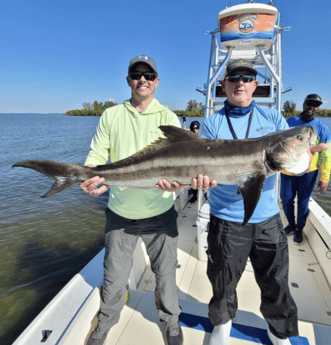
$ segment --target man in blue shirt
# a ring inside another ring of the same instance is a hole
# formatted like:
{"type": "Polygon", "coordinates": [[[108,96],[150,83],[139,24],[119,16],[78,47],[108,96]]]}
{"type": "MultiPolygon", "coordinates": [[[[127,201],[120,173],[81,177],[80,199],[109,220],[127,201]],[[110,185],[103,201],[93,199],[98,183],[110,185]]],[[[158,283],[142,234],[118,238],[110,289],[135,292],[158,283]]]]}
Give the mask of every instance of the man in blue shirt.
{"type": "MultiPolygon", "coordinates": [[[[237,194],[238,186],[234,185],[218,185],[210,191],[210,205],[211,209],[210,224],[208,239],[208,264],[207,273],[213,288],[213,296],[209,304],[209,317],[215,327],[210,340],[210,345],[229,344],[231,325],[237,311],[237,299],[236,288],[249,256],[255,273],[256,280],[261,290],[261,311],[268,324],[268,334],[274,344],[284,345],[290,344],[288,337],[298,335],[297,308],[288,288],[288,252],[287,239],[279,213],[277,198],[274,188],[276,179],[276,174],[266,179],[260,200],[248,224],[242,226],[244,218],[244,206],[241,194],[237,194]]],[[[260,137],[276,131],[287,129],[288,125],[282,115],[276,110],[259,107],[251,97],[258,84],[256,77],[257,72],[250,63],[243,61],[236,61],[228,65],[222,86],[227,96],[224,106],[219,112],[206,119],[200,131],[202,137],[214,139],[240,139],[260,137]]]]}
{"type": "MultiPolygon", "coordinates": [[[[261,311],[268,323],[270,332],[274,344],[285,345],[290,344],[287,337],[298,335],[297,316],[297,308],[288,288],[288,253],[287,240],[279,213],[276,195],[274,189],[276,176],[274,175],[267,179],[259,202],[248,224],[242,226],[244,219],[244,206],[242,196],[237,193],[238,185],[216,185],[216,181],[212,181],[209,199],[210,203],[210,225],[208,237],[208,263],[207,274],[213,288],[213,296],[209,304],[209,318],[214,326],[209,345],[228,345],[230,340],[230,332],[237,309],[237,300],[236,287],[244,270],[248,257],[250,257],[262,295],[261,311]]],[[[286,121],[278,111],[270,109],[261,108],[253,101],[252,96],[258,84],[255,68],[250,63],[241,60],[228,64],[222,86],[227,96],[224,106],[221,110],[205,120],[199,132],[200,136],[212,139],[240,139],[260,137],[276,131],[288,128],[286,121]]],[[[209,180],[207,176],[198,176],[197,181],[192,181],[192,187],[200,186],[209,187],[209,180]]],[[[163,187],[160,181],[158,186],[163,187]]]]}
{"type": "MultiPolygon", "coordinates": [[[[273,345],[290,345],[289,337],[298,335],[297,308],[289,290],[288,281],[288,250],[287,239],[279,213],[277,198],[274,188],[276,175],[267,178],[258,204],[252,216],[247,224],[243,226],[244,216],[244,206],[242,196],[237,193],[238,185],[220,185],[214,180],[210,181],[208,176],[200,174],[192,182],[192,188],[211,188],[209,197],[210,203],[210,224],[208,236],[208,261],[207,274],[213,289],[213,296],[209,304],[209,318],[214,326],[209,345],[228,345],[230,340],[230,332],[237,309],[237,299],[236,288],[249,256],[255,273],[256,280],[261,290],[261,311],[268,324],[268,334],[273,345]]],[[[212,139],[241,139],[265,136],[270,133],[288,128],[287,122],[279,112],[272,109],[259,107],[253,100],[252,96],[258,84],[256,77],[257,72],[252,64],[242,60],[229,63],[222,85],[227,97],[224,106],[221,110],[205,120],[199,132],[200,136],[212,139]]],[[[179,183],[160,180],[157,186],[163,190],[174,190],[181,187],[179,183]]],[[[312,149],[307,152],[312,156],[312,149]]],[[[315,146],[315,151],[321,150],[315,146]]]]}

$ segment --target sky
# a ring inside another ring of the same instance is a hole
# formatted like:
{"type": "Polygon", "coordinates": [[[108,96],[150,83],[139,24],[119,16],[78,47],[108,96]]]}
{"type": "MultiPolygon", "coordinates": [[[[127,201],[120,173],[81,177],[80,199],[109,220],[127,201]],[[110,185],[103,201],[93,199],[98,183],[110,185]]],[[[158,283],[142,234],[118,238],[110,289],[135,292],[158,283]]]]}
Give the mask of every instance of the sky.
{"type": "MultiPolygon", "coordinates": [[[[248,2],[237,0],[169,0],[165,1],[147,0],[142,1],[124,0],[6,0],[1,2],[0,21],[0,113],[63,113],[69,110],[83,108],[82,103],[108,100],[120,103],[130,98],[130,90],[125,79],[130,58],[144,54],[156,59],[160,81],[155,97],[172,110],[184,110],[191,98],[204,103],[204,96],[196,91],[196,87],[202,88],[207,81],[211,36],[203,33],[217,29],[217,15],[226,7],[248,2]]],[[[330,30],[331,0],[275,0],[275,4],[281,15],[281,26],[293,28],[282,35],[283,88],[292,87],[293,91],[283,95],[282,101],[290,100],[297,104],[297,110],[301,110],[304,97],[310,93],[318,93],[324,102],[321,108],[331,109],[331,35],[330,30]]],[[[254,1],[267,4],[268,0],[254,1]]]]}

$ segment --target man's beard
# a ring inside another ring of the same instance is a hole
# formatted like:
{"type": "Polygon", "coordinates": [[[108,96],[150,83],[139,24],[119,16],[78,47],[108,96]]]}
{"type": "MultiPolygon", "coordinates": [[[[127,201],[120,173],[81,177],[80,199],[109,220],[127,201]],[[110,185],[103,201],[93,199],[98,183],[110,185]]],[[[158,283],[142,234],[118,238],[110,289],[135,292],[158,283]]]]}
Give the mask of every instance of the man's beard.
{"type": "Polygon", "coordinates": [[[315,117],[316,113],[314,113],[308,110],[308,111],[303,112],[302,114],[307,121],[312,121],[315,117]]]}

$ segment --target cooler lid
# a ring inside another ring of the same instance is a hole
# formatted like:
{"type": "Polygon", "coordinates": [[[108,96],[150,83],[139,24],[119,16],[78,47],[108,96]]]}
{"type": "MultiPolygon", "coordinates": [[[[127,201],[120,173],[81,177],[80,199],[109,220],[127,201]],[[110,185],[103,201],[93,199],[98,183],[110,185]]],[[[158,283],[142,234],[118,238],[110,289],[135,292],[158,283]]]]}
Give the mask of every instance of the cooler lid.
{"type": "Polygon", "coordinates": [[[233,15],[239,14],[260,13],[266,13],[275,15],[275,16],[277,20],[278,15],[278,11],[276,7],[264,4],[251,3],[249,4],[244,4],[232,6],[223,10],[219,12],[217,19],[217,23],[219,26],[219,20],[222,18],[227,17],[233,15]]]}

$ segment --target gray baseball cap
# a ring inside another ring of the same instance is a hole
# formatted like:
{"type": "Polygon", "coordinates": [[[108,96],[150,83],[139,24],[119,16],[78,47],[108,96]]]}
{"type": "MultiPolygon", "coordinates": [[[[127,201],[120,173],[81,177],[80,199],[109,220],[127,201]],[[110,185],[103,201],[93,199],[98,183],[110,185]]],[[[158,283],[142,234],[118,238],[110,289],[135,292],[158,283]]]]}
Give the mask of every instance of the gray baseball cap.
{"type": "Polygon", "coordinates": [[[255,69],[254,64],[253,66],[250,62],[243,60],[235,60],[237,61],[230,62],[227,66],[225,75],[231,74],[232,73],[237,70],[247,70],[253,74],[255,76],[257,75],[257,71],[255,69]]]}
{"type": "Polygon", "coordinates": [[[155,73],[157,74],[157,69],[155,61],[152,58],[145,55],[140,55],[134,58],[130,61],[128,70],[130,73],[130,71],[135,64],[140,63],[144,63],[150,66],[155,73]]]}

